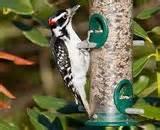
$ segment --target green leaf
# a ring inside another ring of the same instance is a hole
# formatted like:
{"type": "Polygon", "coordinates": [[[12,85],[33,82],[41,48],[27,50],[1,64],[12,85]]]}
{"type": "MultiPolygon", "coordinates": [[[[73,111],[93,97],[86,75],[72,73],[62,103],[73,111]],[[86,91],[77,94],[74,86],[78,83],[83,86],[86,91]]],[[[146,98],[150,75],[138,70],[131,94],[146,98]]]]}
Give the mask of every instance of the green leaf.
{"type": "Polygon", "coordinates": [[[0,120],[0,130],[19,130],[13,123],[9,123],[2,120],[0,120]]]}
{"type": "MultiPolygon", "coordinates": [[[[157,47],[156,50],[156,60],[158,64],[160,61],[160,47],[157,47]]],[[[157,67],[160,67],[160,63],[159,66],[157,67]]]]}
{"type": "Polygon", "coordinates": [[[140,126],[142,127],[141,128],[144,130],[158,130],[155,128],[157,127],[152,124],[144,124],[140,126]]]}
{"type": "Polygon", "coordinates": [[[158,90],[158,95],[160,95],[160,47],[157,47],[156,50],[156,59],[157,71],[156,69],[157,77],[157,84],[158,88],[157,86],[158,90]]]}
{"type": "MultiPolygon", "coordinates": [[[[39,120],[40,123],[44,125],[42,126],[44,126],[48,129],[46,130],[63,130],[63,126],[64,127],[62,123],[63,119],[60,118],[62,117],[55,117],[53,121],[52,119],[51,121],[46,117],[44,115],[40,115],[38,120],[39,120]]],[[[65,122],[64,125],[66,126],[65,122]]],[[[64,120],[66,120],[65,117],[64,120]]]]}
{"type": "Polygon", "coordinates": [[[141,97],[146,97],[153,93],[153,92],[157,90],[157,82],[152,83],[149,87],[145,88],[141,93],[140,92],[138,96],[141,97]]]}
{"type": "MultiPolygon", "coordinates": [[[[67,127],[68,126],[77,127],[85,125],[84,124],[88,119],[88,118],[85,113],[80,113],[66,114],[56,112],[56,113],[52,111],[49,111],[47,115],[53,115],[53,114],[57,116],[55,117],[58,117],[61,121],[63,128],[63,130],[68,130],[67,127]],[[73,123],[70,123],[71,122],[73,123]]],[[[46,114],[45,115],[47,118],[46,114]]]]}
{"type": "Polygon", "coordinates": [[[67,113],[69,114],[62,112],[61,114],[61,112],[57,112],[57,110],[60,111],[59,110],[63,111],[61,109],[63,108],[69,112],[70,111],[74,111],[75,107],[75,105],[73,106],[71,105],[72,108],[68,107],[70,108],[64,108],[69,105],[68,104],[68,103],[62,99],[54,98],[56,97],[44,96],[34,96],[33,98],[36,103],[40,108],[50,110],[50,112],[46,112],[44,113],[43,111],[43,115],[45,115],[48,119],[52,119],[52,116],[50,115],[56,115],[60,119],[64,129],[66,129],[65,123],[66,123],[64,119],[67,118],[75,120],[79,122],[80,123],[84,122],[89,118],[87,118],[85,113],[75,113],[78,111],[74,112],[69,113],[71,114],[67,113]],[[72,109],[74,110],[69,110],[72,109]]]}
{"type": "Polygon", "coordinates": [[[19,29],[23,31],[28,31],[32,29],[32,26],[26,24],[20,21],[15,21],[15,20],[11,22],[19,29]]]}
{"type": "Polygon", "coordinates": [[[160,108],[159,107],[155,107],[151,105],[150,104],[145,102],[143,99],[139,99],[133,107],[136,108],[143,109],[144,110],[144,114],[142,115],[140,116],[142,116],[149,119],[160,120],[160,108]]]}
{"type": "Polygon", "coordinates": [[[52,5],[48,3],[48,0],[31,0],[32,5],[34,10],[33,18],[39,22],[39,23],[47,25],[48,21],[48,18],[53,15],[53,13],[55,9],[56,8],[52,5]]]}
{"type": "Polygon", "coordinates": [[[32,109],[28,109],[27,112],[28,115],[32,124],[35,128],[37,130],[47,130],[51,129],[58,130],[63,130],[63,128],[65,128],[64,130],[66,130],[66,116],[62,115],[58,113],[50,112],[49,111],[41,112],[36,108],[32,109]]]}
{"type": "Polygon", "coordinates": [[[150,47],[154,46],[151,44],[153,44],[147,33],[137,22],[133,21],[133,31],[135,35],[140,37],[148,41],[148,42],[145,43],[150,47]]]}
{"type": "Polygon", "coordinates": [[[159,36],[160,36],[160,26],[157,26],[153,28],[150,32],[151,32],[159,36]]]}
{"type": "Polygon", "coordinates": [[[43,114],[45,117],[49,119],[49,121],[52,121],[57,117],[55,116],[59,116],[59,113],[51,111],[47,111],[49,110],[45,111],[44,110],[43,114]]]}
{"type": "Polygon", "coordinates": [[[151,0],[134,0],[134,4],[137,6],[145,4],[151,0]]]}
{"type": "Polygon", "coordinates": [[[151,17],[160,11],[160,7],[153,7],[155,8],[146,9],[139,13],[136,17],[137,18],[143,20],[151,18],[151,17]]]}
{"type": "Polygon", "coordinates": [[[158,91],[158,95],[160,95],[160,71],[155,72],[157,73],[157,85],[158,91]]]}
{"type": "Polygon", "coordinates": [[[155,57],[155,54],[150,54],[150,55],[142,57],[137,60],[133,63],[133,77],[134,77],[138,76],[143,69],[145,65],[150,59],[150,58],[155,57]]]}
{"type": "Polygon", "coordinates": [[[43,35],[40,31],[35,28],[32,29],[28,31],[23,31],[24,36],[32,42],[38,45],[43,47],[47,47],[48,45],[48,41],[43,35]]]}
{"type": "Polygon", "coordinates": [[[52,130],[63,130],[63,127],[61,121],[57,116],[52,124],[52,128],[51,126],[52,130]]]}
{"type": "Polygon", "coordinates": [[[138,80],[138,81],[133,84],[133,90],[135,95],[137,95],[141,92],[148,86],[149,82],[149,77],[145,76],[146,75],[141,75],[138,80]]]}
{"type": "Polygon", "coordinates": [[[3,45],[5,40],[16,38],[21,36],[21,32],[15,27],[11,24],[6,22],[5,23],[1,22],[0,27],[0,31],[1,29],[0,34],[0,44],[2,44],[3,45]]]}
{"type": "Polygon", "coordinates": [[[47,130],[47,128],[46,128],[41,124],[40,123],[38,120],[40,115],[41,115],[40,111],[38,109],[34,108],[35,109],[28,109],[27,112],[28,115],[33,126],[34,126],[35,130],[47,130]]]}
{"type": "Polygon", "coordinates": [[[65,106],[67,103],[67,102],[62,99],[54,98],[56,97],[44,96],[34,96],[33,98],[35,102],[36,102],[38,106],[44,109],[52,109],[56,110],[61,108],[65,106]]]}
{"type": "Polygon", "coordinates": [[[18,14],[28,15],[33,13],[32,6],[30,2],[30,0],[0,0],[0,8],[7,8],[12,9],[10,10],[18,14]]]}
{"type": "Polygon", "coordinates": [[[136,57],[142,57],[146,55],[148,55],[155,52],[155,48],[154,50],[144,45],[140,46],[136,46],[138,45],[134,46],[133,47],[133,56],[136,57]],[[143,50],[143,51],[142,52],[142,50],[143,50]]]}

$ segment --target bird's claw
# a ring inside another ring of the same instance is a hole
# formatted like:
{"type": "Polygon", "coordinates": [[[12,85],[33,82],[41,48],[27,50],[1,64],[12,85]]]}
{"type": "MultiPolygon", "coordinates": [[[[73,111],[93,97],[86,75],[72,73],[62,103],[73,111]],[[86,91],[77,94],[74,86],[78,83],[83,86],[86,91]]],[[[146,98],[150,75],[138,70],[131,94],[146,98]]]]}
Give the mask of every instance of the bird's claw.
{"type": "Polygon", "coordinates": [[[85,112],[85,108],[81,105],[78,105],[78,111],[83,112],[85,112]]]}

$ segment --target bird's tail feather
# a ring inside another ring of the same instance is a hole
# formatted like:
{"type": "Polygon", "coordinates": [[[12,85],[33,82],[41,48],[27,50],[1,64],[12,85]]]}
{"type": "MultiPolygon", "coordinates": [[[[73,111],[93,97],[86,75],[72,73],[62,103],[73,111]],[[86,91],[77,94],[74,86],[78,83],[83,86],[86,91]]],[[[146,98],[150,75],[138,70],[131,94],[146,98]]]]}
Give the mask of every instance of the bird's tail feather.
{"type": "Polygon", "coordinates": [[[78,95],[77,97],[78,99],[85,109],[88,116],[89,116],[90,118],[91,114],[88,102],[87,103],[86,97],[82,96],[83,95],[78,95]]]}

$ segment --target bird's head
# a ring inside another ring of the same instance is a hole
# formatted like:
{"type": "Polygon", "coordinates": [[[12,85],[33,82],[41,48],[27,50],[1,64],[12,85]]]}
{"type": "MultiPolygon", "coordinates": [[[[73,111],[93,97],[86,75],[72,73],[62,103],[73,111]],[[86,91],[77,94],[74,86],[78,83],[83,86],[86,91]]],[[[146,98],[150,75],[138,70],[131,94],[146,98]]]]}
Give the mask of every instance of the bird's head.
{"type": "Polygon", "coordinates": [[[59,10],[56,14],[56,15],[51,17],[48,19],[48,23],[51,29],[54,29],[58,27],[58,28],[62,29],[68,25],[71,21],[73,16],[76,12],[80,6],[81,5],[78,5],[74,6],[74,7],[62,10],[59,10]]]}

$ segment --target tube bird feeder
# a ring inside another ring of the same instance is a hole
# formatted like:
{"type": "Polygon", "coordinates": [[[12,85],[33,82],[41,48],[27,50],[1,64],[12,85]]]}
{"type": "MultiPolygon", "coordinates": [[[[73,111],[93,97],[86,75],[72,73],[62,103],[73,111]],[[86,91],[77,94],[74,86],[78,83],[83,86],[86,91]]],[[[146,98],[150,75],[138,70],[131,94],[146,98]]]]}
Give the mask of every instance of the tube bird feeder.
{"type": "Polygon", "coordinates": [[[132,34],[131,30],[132,18],[132,0],[91,0],[91,13],[89,25],[89,31],[90,33],[89,42],[96,43],[96,48],[91,53],[91,82],[90,101],[90,105],[91,109],[94,119],[89,120],[86,124],[88,125],[105,126],[121,126],[132,125],[136,124],[136,121],[128,116],[128,114],[136,114],[141,111],[131,108],[133,104],[132,75],[132,34]]]}

